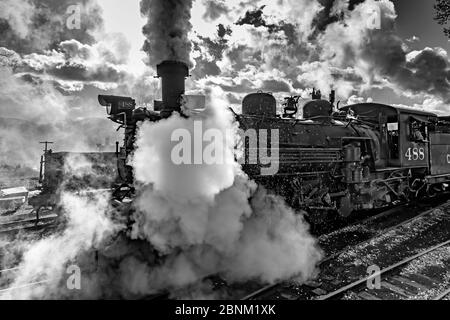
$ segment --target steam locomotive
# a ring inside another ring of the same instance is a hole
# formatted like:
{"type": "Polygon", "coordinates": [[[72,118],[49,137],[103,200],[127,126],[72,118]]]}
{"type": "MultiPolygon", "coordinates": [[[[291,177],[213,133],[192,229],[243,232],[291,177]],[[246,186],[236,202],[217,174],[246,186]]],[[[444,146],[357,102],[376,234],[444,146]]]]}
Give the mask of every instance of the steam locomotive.
{"type": "MultiPolygon", "coordinates": [[[[450,117],[439,117],[432,113],[374,103],[363,103],[337,108],[333,92],[328,100],[322,99],[320,92],[314,91],[312,100],[303,105],[303,118],[298,117],[299,107],[299,97],[289,97],[285,99],[282,115],[277,113],[277,101],[271,93],[258,92],[250,94],[243,99],[242,113],[234,115],[242,129],[264,130],[270,133],[277,129],[278,141],[262,141],[261,137],[256,136],[257,150],[251,150],[253,144],[248,136],[243,137],[244,145],[244,158],[243,169],[253,180],[285,198],[292,207],[325,216],[332,212],[346,218],[359,210],[380,208],[445,191],[450,184],[450,117]],[[267,165],[259,151],[263,148],[277,151],[278,171],[273,175],[262,175],[262,171],[267,165]],[[251,152],[256,155],[256,162],[249,161],[251,152]]],[[[169,117],[176,112],[186,116],[189,102],[192,97],[185,95],[185,81],[189,74],[188,65],[178,61],[165,61],[157,66],[157,72],[162,81],[162,101],[155,101],[154,110],[136,107],[135,100],[129,97],[99,95],[99,103],[107,108],[108,118],[125,129],[123,146],[116,145],[117,171],[118,175],[114,183],[114,199],[119,202],[134,194],[133,171],[126,161],[133,152],[137,126],[142,121],[156,122],[169,117]]]]}

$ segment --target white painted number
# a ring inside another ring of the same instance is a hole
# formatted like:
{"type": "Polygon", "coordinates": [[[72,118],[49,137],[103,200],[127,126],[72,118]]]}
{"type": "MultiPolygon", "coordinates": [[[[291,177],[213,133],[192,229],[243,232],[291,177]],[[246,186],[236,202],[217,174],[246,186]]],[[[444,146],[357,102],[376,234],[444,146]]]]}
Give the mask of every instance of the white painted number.
{"type": "Polygon", "coordinates": [[[419,148],[419,160],[424,160],[425,158],[425,150],[423,148],[419,148]]]}
{"type": "Polygon", "coordinates": [[[405,156],[408,160],[409,161],[413,161],[424,160],[425,158],[425,152],[424,148],[408,148],[406,153],[405,156]]]}

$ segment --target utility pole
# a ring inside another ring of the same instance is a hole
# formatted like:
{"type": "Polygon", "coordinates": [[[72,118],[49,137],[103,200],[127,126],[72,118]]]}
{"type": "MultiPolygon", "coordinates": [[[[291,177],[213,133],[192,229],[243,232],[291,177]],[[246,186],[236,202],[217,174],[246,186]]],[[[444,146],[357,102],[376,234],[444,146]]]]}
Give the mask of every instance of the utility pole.
{"type": "Polygon", "coordinates": [[[45,155],[48,151],[48,146],[49,144],[53,144],[55,142],[43,141],[45,142],[40,142],[40,144],[45,144],[45,150],[44,148],[45,155]]]}
{"type": "Polygon", "coordinates": [[[44,155],[41,156],[40,166],[39,183],[42,183],[43,181],[43,172],[45,161],[45,157],[47,154],[49,150],[48,147],[48,145],[53,144],[53,142],[45,141],[44,142],[40,142],[40,144],[44,144],[45,145],[45,149],[42,151],[44,151],[44,155]]]}

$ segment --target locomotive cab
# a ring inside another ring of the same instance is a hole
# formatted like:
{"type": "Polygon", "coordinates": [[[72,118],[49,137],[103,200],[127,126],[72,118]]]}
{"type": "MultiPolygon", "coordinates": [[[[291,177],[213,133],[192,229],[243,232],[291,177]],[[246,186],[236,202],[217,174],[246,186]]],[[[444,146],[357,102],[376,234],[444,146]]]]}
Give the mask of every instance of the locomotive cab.
{"type": "Polygon", "coordinates": [[[371,124],[376,130],[380,136],[378,150],[380,156],[377,165],[377,169],[390,168],[428,168],[429,156],[428,125],[432,120],[436,118],[435,114],[413,109],[400,108],[387,105],[372,103],[364,103],[344,107],[340,110],[353,110],[360,121],[364,121],[371,124]]]}

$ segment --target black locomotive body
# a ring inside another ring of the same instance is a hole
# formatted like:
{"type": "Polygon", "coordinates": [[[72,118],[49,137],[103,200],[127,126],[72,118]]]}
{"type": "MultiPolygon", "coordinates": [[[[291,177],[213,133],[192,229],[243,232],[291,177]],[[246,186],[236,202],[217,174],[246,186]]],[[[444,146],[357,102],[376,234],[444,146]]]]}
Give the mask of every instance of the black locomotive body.
{"type": "Polygon", "coordinates": [[[280,129],[279,155],[280,167],[279,173],[273,176],[260,176],[255,166],[244,165],[244,168],[255,180],[285,196],[290,205],[308,210],[329,211],[335,210],[345,217],[354,211],[377,208],[444,191],[450,178],[450,133],[447,118],[440,118],[431,113],[372,103],[350,105],[336,111],[328,101],[318,100],[306,104],[303,111],[303,119],[281,119],[274,114],[261,116],[244,114],[237,117],[244,126],[268,129],[280,129]]]}
{"type": "MultiPolygon", "coordinates": [[[[313,100],[303,106],[303,118],[297,118],[299,97],[286,98],[283,114],[277,114],[277,102],[271,94],[259,92],[248,95],[243,101],[242,114],[234,114],[244,134],[244,153],[243,170],[253,179],[268,189],[281,195],[295,208],[322,213],[336,212],[345,217],[358,210],[384,207],[399,202],[407,202],[413,198],[444,191],[450,181],[450,118],[440,117],[431,113],[374,103],[366,103],[347,106],[339,109],[335,107],[333,94],[330,101],[322,100],[319,92],[313,92],[313,100]],[[262,150],[271,153],[272,161],[276,161],[276,172],[269,174],[261,174],[268,165],[262,150]],[[267,132],[261,139],[260,131],[267,132]],[[256,155],[256,159],[250,159],[250,154],[256,155]],[[247,132],[257,132],[253,136],[247,132]]],[[[133,195],[133,170],[127,165],[128,158],[133,152],[137,126],[140,121],[157,121],[169,117],[175,112],[184,115],[185,88],[184,84],[190,70],[183,62],[165,61],[158,66],[158,76],[162,78],[162,101],[155,101],[154,111],[137,107],[133,98],[112,96],[99,96],[99,103],[107,108],[110,119],[125,128],[125,136],[123,144],[116,152],[118,175],[114,196],[118,202],[133,195]]]]}

